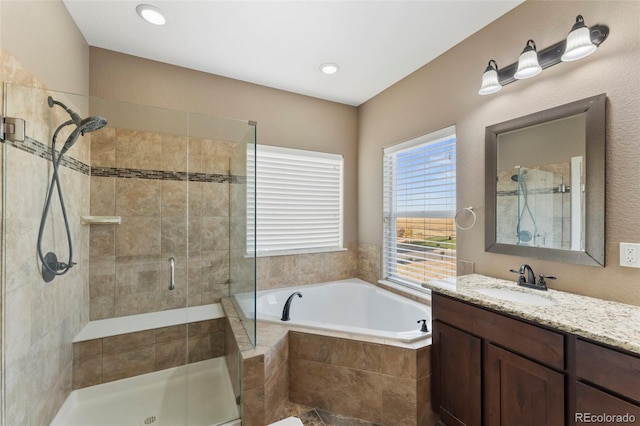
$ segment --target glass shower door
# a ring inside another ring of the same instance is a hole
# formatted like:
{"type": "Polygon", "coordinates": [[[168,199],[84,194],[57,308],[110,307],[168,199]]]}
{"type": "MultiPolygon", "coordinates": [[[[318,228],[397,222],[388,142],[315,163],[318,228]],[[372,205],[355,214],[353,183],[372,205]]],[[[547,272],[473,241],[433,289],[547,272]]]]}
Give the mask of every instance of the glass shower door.
{"type": "MultiPolygon", "coordinates": [[[[191,282],[189,302],[193,305],[203,305],[220,302],[240,291],[249,292],[255,301],[255,259],[247,255],[246,238],[246,199],[247,195],[246,162],[247,146],[255,146],[255,125],[246,121],[219,118],[190,112],[188,149],[189,169],[189,278],[191,282]]],[[[223,424],[239,417],[239,402],[241,379],[240,355],[233,339],[233,330],[227,327],[228,322],[222,318],[212,327],[209,340],[190,341],[190,357],[195,361],[199,357],[193,350],[201,344],[203,357],[211,357],[209,369],[214,369],[219,372],[214,380],[198,384],[205,377],[200,374],[193,374],[202,368],[200,363],[188,364],[189,375],[187,425],[212,425],[223,424]],[[193,407],[208,406],[206,413],[193,407]]],[[[204,326],[189,318],[189,336],[195,335],[198,328],[204,326]]],[[[255,322],[249,327],[245,326],[248,335],[255,334],[255,322]]]]}
{"type": "MultiPolygon", "coordinates": [[[[228,365],[230,333],[219,302],[232,294],[232,248],[236,248],[234,225],[242,214],[233,212],[234,194],[246,193],[246,179],[231,166],[251,139],[255,144],[255,127],[247,123],[148,106],[106,100],[7,84],[4,114],[27,120],[26,141],[3,141],[3,277],[2,281],[3,333],[3,416],[7,424],[79,424],[94,425],[135,424],[211,425],[224,423],[239,417],[234,393],[239,387],[239,365],[228,365]],[[73,263],[68,273],[44,281],[36,247],[42,213],[54,174],[56,182],[41,239],[44,253],[55,252],[61,268],[73,263]],[[51,138],[58,127],[56,151],[74,140],[55,171],[52,166],[51,138]],[[105,117],[109,124],[100,129],[80,128],[97,116],[105,117]],[[64,199],[71,238],[66,236],[60,198],[64,199]],[[82,392],[82,405],[68,397],[70,392],[82,392]],[[98,323],[105,325],[96,335],[85,330],[98,323]],[[73,259],[68,254],[68,239],[73,243],[73,259]],[[66,107],[50,105],[49,96],[66,107]]],[[[243,263],[242,276],[255,276],[250,258],[243,263]]]]}

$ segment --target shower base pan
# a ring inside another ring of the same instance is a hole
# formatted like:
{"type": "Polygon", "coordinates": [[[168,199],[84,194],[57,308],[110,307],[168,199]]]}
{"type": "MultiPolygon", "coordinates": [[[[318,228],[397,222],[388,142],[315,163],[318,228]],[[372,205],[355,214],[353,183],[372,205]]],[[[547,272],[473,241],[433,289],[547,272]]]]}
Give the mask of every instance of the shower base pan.
{"type": "Polygon", "coordinates": [[[51,424],[51,426],[183,426],[209,426],[220,425],[231,426],[240,425],[238,409],[224,356],[204,361],[76,390],[71,392],[51,424]]]}

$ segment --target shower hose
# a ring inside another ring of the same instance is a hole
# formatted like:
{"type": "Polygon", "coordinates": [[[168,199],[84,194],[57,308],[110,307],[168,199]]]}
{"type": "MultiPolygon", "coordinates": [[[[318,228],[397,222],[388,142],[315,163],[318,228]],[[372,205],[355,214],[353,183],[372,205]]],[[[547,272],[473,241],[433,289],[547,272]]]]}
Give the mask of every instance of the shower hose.
{"type": "Polygon", "coordinates": [[[73,261],[73,249],[70,229],[59,178],[58,170],[62,157],[62,153],[57,157],[55,147],[58,134],[65,126],[75,124],[71,119],[58,127],[54,133],[52,140],[51,152],[53,169],[51,181],[46,198],[39,229],[37,245],[37,249],[39,258],[42,263],[42,275],[45,282],[51,281],[57,276],[63,275],[67,273],[75,263],[73,261]],[[69,259],[67,263],[59,262],[55,253],[51,252],[44,255],[42,248],[42,241],[47,218],[50,208],[53,195],[54,187],[57,188],[57,192],[64,222],[68,244],[69,259]]]}
{"type": "Polygon", "coordinates": [[[534,227],[534,231],[532,237],[535,238],[537,234],[537,226],[535,218],[531,209],[528,202],[528,189],[524,178],[517,183],[521,186],[524,200],[523,207],[521,211],[519,212],[518,217],[517,229],[518,239],[522,238],[521,237],[521,224],[525,211],[527,211],[532,221],[534,227]]]}

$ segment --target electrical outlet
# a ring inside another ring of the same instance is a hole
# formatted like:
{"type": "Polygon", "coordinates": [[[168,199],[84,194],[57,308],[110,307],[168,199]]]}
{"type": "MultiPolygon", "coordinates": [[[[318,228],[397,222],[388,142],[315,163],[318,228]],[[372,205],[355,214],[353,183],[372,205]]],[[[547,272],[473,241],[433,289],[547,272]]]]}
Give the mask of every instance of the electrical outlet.
{"type": "Polygon", "coordinates": [[[640,244],[632,243],[624,243],[620,242],[620,265],[627,267],[640,268],[640,244]]]}

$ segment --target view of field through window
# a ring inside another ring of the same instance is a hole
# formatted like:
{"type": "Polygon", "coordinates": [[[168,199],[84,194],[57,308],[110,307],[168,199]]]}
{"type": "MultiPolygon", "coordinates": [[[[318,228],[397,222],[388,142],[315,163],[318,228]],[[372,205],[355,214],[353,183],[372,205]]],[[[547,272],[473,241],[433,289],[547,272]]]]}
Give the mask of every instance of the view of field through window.
{"type": "Polygon", "coordinates": [[[456,275],[456,229],[453,218],[414,218],[398,217],[396,221],[397,274],[412,281],[424,282],[426,278],[442,278],[456,275]]]}
{"type": "Polygon", "coordinates": [[[456,209],[456,148],[455,128],[451,127],[386,149],[384,157],[384,275],[386,279],[411,284],[421,284],[430,280],[456,276],[456,227],[454,221],[456,209]]]}

